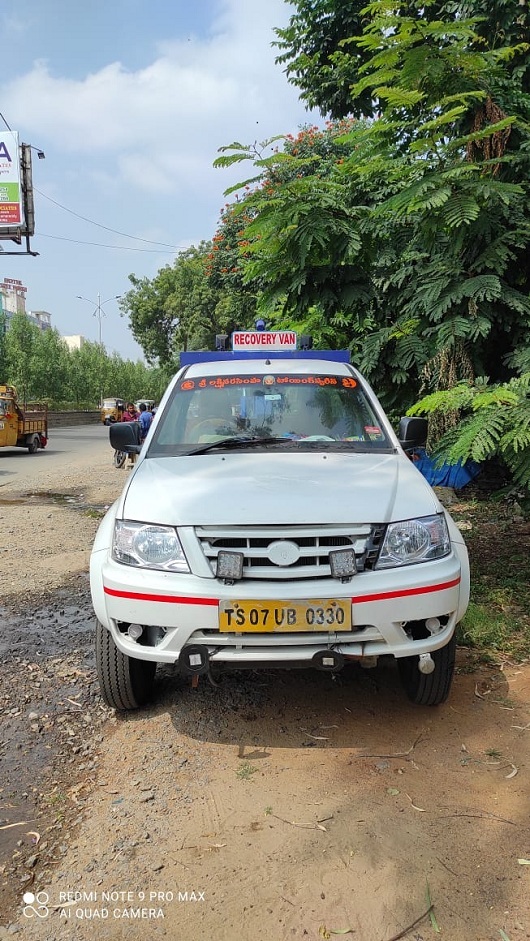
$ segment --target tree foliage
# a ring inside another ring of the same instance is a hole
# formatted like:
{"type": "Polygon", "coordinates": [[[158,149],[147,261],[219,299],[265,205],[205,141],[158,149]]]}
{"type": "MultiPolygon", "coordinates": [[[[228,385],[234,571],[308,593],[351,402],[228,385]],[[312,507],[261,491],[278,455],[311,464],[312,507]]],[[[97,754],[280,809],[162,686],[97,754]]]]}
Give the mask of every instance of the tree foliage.
{"type": "Polygon", "coordinates": [[[43,401],[53,408],[74,408],[93,409],[99,406],[101,397],[120,397],[134,400],[143,395],[159,401],[172,374],[159,368],[149,368],[142,362],[123,361],[117,354],[109,356],[100,344],[85,342],[80,349],[69,350],[64,340],[56,330],[41,330],[24,315],[20,313],[13,316],[6,331],[0,368],[0,382],[16,385],[21,401],[43,401]]]}
{"type": "Polygon", "coordinates": [[[300,320],[317,307],[327,325],[340,321],[354,346],[364,331],[359,363],[386,397],[386,404],[410,404],[418,395],[483,373],[502,383],[524,362],[530,318],[529,190],[530,126],[528,11],[515,0],[501,0],[486,9],[477,2],[376,0],[366,5],[335,0],[297,1],[288,29],[277,31],[287,73],[308,102],[335,116],[366,115],[370,120],[354,121],[339,135],[322,132],[345,149],[340,158],[324,160],[314,132],[312,151],[295,152],[287,140],[282,155],[266,157],[238,144],[223,152],[223,161],[252,159],[257,173],[238,198],[253,214],[246,233],[251,245],[243,261],[246,283],[260,285],[262,306],[300,320]]]}
{"type": "Polygon", "coordinates": [[[494,457],[501,458],[507,465],[517,483],[530,490],[530,371],[501,384],[490,384],[486,378],[478,378],[475,383],[461,383],[446,391],[440,391],[429,395],[410,409],[410,414],[422,414],[436,416],[457,411],[459,415],[459,422],[446,432],[438,442],[434,454],[451,462],[473,460],[480,463],[494,457]]]}
{"type": "MultiPolygon", "coordinates": [[[[217,236],[213,244],[205,241],[178,254],[173,265],[162,268],[153,279],[137,278],[133,273],[128,277],[133,287],[120,301],[121,311],[128,315],[134,337],[142,347],[149,362],[176,369],[180,351],[211,348],[216,334],[238,326],[238,303],[233,300],[241,294],[230,257],[232,236],[229,237],[229,219],[227,219],[223,235],[217,236]],[[220,265],[217,259],[217,254],[221,249],[225,259],[220,265]]],[[[255,308],[255,299],[250,305],[255,308]]]]}

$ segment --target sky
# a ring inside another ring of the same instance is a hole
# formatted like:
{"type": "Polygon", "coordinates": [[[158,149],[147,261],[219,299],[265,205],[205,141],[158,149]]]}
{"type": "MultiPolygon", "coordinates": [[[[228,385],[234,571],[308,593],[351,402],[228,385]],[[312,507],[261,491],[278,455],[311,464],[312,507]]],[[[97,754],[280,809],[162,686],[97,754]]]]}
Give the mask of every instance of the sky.
{"type": "Polygon", "coordinates": [[[32,146],[36,231],[30,245],[39,257],[4,255],[19,248],[12,241],[0,241],[0,278],[20,279],[27,287],[27,310],[48,310],[52,325],[63,335],[81,334],[94,343],[101,339],[107,350],[133,361],[144,357],[114,299],[132,288],[127,276],[152,279],[161,268],[172,264],[179,251],[213,237],[225,199],[224,190],[250,174],[244,164],[225,170],[212,168],[219,148],[236,140],[244,144],[264,141],[273,135],[295,133],[304,123],[322,123],[318,115],[308,112],[275,59],[274,28],[285,26],[294,9],[283,0],[74,0],[0,0],[1,67],[0,82],[0,132],[8,126],[32,146]]]}

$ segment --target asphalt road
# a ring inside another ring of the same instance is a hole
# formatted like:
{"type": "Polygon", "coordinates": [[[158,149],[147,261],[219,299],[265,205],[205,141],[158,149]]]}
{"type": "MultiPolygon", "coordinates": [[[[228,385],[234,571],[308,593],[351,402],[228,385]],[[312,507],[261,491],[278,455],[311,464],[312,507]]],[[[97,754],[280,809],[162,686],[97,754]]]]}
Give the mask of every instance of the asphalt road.
{"type": "Polygon", "coordinates": [[[102,425],[88,425],[50,429],[50,435],[47,447],[33,455],[25,448],[0,448],[0,483],[19,473],[37,479],[43,472],[57,469],[58,473],[65,463],[83,465],[89,463],[94,455],[101,457],[107,452],[111,464],[113,452],[109,442],[109,428],[102,425]]]}

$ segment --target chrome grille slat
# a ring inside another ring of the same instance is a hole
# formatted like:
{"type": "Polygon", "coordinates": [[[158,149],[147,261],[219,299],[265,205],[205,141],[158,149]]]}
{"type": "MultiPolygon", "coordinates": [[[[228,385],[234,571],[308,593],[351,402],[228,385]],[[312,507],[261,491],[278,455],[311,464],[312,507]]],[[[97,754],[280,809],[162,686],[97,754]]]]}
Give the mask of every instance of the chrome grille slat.
{"type": "Polygon", "coordinates": [[[275,526],[225,527],[195,527],[195,534],[214,573],[218,554],[221,550],[242,552],[244,556],[243,578],[263,580],[289,580],[327,578],[331,576],[329,561],[329,551],[343,547],[352,547],[361,565],[374,554],[373,547],[376,543],[380,527],[362,524],[321,525],[308,524],[283,527],[275,526]],[[299,549],[299,558],[294,564],[283,566],[273,563],[268,556],[268,547],[271,543],[284,540],[296,543],[299,549]]]}

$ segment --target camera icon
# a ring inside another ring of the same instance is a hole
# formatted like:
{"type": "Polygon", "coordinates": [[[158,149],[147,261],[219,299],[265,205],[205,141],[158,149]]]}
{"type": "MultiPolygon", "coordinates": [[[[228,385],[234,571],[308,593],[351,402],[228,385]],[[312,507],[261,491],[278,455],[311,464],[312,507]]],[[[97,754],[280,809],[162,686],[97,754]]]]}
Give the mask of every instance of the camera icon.
{"type": "Polygon", "coordinates": [[[25,917],[30,918],[36,917],[41,918],[46,918],[49,914],[48,901],[49,903],[49,893],[42,891],[35,894],[31,892],[24,893],[23,898],[24,906],[23,913],[25,917]]]}

